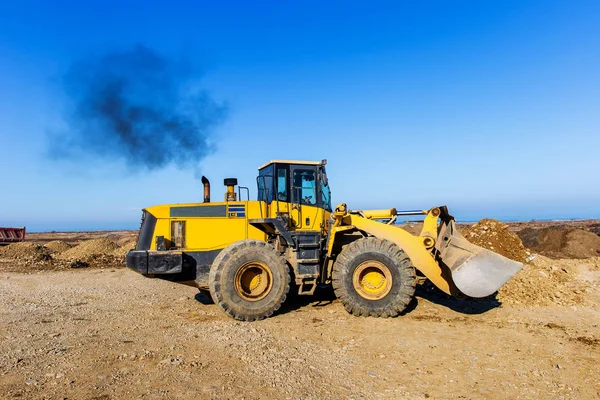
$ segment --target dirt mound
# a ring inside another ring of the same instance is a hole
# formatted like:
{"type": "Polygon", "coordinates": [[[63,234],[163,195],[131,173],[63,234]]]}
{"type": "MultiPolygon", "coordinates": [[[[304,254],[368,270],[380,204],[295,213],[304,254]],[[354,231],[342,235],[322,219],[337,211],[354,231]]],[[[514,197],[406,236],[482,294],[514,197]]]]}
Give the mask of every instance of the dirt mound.
{"type": "Polygon", "coordinates": [[[114,250],[111,254],[115,256],[125,256],[129,250],[133,249],[136,247],[137,243],[136,241],[129,241],[120,247],[114,250]]]}
{"type": "Polygon", "coordinates": [[[121,268],[125,266],[125,258],[121,256],[117,256],[109,254],[95,254],[77,258],[62,259],[53,261],[55,269],[65,269],[88,268],[102,269],[107,268],[121,268]]]}
{"type": "Polygon", "coordinates": [[[17,259],[23,259],[39,261],[47,261],[52,259],[51,252],[49,249],[44,246],[28,242],[21,242],[12,244],[5,247],[0,247],[0,258],[17,259]]]}
{"type": "Polygon", "coordinates": [[[574,258],[579,259],[600,256],[600,237],[592,232],[581,229],[575,229],[563,226],[557,226],[540,229],[526,228],[518,232],[519,237],[523,240],[524,245],[536,252],[552,258],[574,258]]]}
{"type": "Polygon", "coordinates": [[[57,258],[64,259],[75,259],[88,260],[99,255],[111,255],[119,246],[111,240],[104,238],[100,238],[82,242],[82,243],[64,252],[57,255],[57,258]]]}
{"type": "MultiPolygon", "coordinates": [[[[556,261],[542,256],[535,257],[532,261],[528,262],[530,254],[526,247],[543,254],[538,247],[532,245],[538,238],[540,230],[526,228],[518,235],[510,231],[508,225],[495,220],[485,219],[479,222],[464,232],[464,236],[473,243],[503,255],[508,258],[524,263],[523,269],[507,282],[498,292],[498,299],[503,303],[533,306],[560,305],[577,305],[583,303],[585,286],[579,281],[574,280],[575,271],[568,265],[567,260],[556,261]]],[[[572,252],[582,253],[581,244],[581,233],[585,236],[595,234],[579,229],[571,229],[567,232],[559,232],[553,227],[547,234],[548,243],[552,243],[552,246],[562,246],[572,252]]]]}
{"type": "Polygon", "coordinates": [[[567,233],[566,238],[565,254],[571,256],[571,258],[586,258],[600,256],[600,236],[588,231],[581,229],[575,229],[567,233]]]}
{"type": "Polygon", "coordinates": [[[61,253],[70,249],[74,246],[73,245],[63,241],[59,240],[54,240],[56,241],[52,241],[45,244],[45,247],[49,249],[51,252],[56,253],[61,253]]]}
{"type": "Polygon", "coordinates": [[[599,236],[600,236],[600,224],[594,224],[589,227],[589,231],[599,236]]]}
{"type": "Polygon", "coordinates": [[[524,262],[529,255],[519,237],[514,233],[510,231],[508,225],[493,219],[483,219],[463,232],[463,235],[472,243],[500,254],[515,261],[524,262]]]}
{"type": "Polygon", "coordinates": [[[118,246],[122,247],[129,244],[133,243],[137,243],[138,235],[137,233],[133,233],[135,234],[122,235],[114,238],[110,237],[108,238],[115,242],[118,246]]]}
{"type": "Polygon", "coordinates": [[[5,247],[0,247],[0,271],[26,273],[33,273],[41,271],[68,270],[78,268],[123,268],[125,264],[124,251],[115,243],[105,238],[85,241],[74,247],[68,243],[61,241],[53,241],[44,246],[28,242],[15,243],[5,247]],[[123,254],[114,253],[120,250],[123,254]]]}
{"type": "Polygon", "coordinates": [[[588,284],[576,279],[577,270],[570,260],[554,260],[538,255],[532,262],[524,265],[523,269],[504,285],[498,292],[498,299],[504,303],[511,304],[518,304],[532,306],[564,305],[569,306],[583,304],[585,300],[584,293],[590,290],[588,284]]]}

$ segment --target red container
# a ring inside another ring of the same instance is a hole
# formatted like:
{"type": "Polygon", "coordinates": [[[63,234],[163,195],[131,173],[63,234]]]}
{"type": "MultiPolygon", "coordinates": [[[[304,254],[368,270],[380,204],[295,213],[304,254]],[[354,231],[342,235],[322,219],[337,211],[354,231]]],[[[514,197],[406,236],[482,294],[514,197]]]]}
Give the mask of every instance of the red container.
{"type": "Polygon", "coordinates": [[[0,227],[0,245],[23,241],[25,239],[26,227],[18,228],[10,228],[0,227]]]}

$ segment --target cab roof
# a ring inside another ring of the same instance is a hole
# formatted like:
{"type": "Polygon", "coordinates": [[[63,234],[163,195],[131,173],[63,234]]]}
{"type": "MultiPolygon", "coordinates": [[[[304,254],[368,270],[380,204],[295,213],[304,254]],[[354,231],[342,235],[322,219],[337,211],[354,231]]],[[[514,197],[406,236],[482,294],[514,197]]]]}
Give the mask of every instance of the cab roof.
{"type": "Polygon", "coordinates": [[[285,164],[309,165],[321,165],[325,163],[324,161],[313,161],[293,160],[272,160],[262,165],[258,168],[260,170],[272,164],[278,163],[285,164]]]}

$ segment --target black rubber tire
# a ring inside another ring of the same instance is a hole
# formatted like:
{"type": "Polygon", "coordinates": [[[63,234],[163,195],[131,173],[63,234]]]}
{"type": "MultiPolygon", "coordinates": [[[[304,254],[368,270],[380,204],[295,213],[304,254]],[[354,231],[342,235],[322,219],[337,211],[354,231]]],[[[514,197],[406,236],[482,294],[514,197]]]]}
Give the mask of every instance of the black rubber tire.
{"type": "Polygon", "coordinates": [[[270,244],[255,240],[245,240],[235,243],[223,250],[217,257],[212,265],[209,276],[210,293],[213,300],[225,313],[238,320],[247,321],[253,321],[263,319],[270,316],[279,309],[285,300],[290,288],[290,268],[285,260],[270,244]],[[235,277],[238,270],[245,264],[252,261],[259,261],[270,269],[273,281],[271,289],[265,297],[256,301],[250,301],[245,299],[238,294],[235,287],[235,277]]]}
{"type": "Polygon", "coordinates": [[[344,247],[336,260],[333,268],[332,283],[336,296],[342,303],[349,313],[360,316],[387,317],[395,317],[405,310],[414,296],[416,284],[416,276],[415,269],[405,252],[391,241],[371,237],[359,239],[344,247]],[[359,265],[368,260],[373,260],[381,262],[390,270],[392,278],[392,285],[390,291],[382,299],[372,300],[362,297],[354,287],[353,282],[353,273],[359,265]]]}

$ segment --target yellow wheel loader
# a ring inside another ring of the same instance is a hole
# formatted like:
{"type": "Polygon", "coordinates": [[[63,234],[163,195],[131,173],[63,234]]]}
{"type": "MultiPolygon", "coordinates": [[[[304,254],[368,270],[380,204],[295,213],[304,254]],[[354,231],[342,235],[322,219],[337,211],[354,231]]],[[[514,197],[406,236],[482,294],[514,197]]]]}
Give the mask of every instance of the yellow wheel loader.
{"type": "Polygon", "coordinates": [[[235,319],[251,321],[268,317],[278,310],[291,290],[301,295],[312,295],[318,285],[332,285],[335,293],[348,312],[359,316],[394,317],[403,312],[414,295],[418,271],[446,294],[464,297],[484,297],[492,294],[522,268],[522,264],[470,243],[456,229],[455,222],[445,206],[430,209],[398,212],[395,208],[380,210],[349,210],[344,203],[332,208],[330,190],[325,168],[326,161],[317,162],[286,160],[277,160],[261,165],[257,178],[258,200],[249,200],[249,188],[238,186],[236,178],[225,179],[226,191],[222,202],[210,202],[210,182],[203,176],[204,200],[200,203],[159,205],[144,209],[137,247],[127,253],[127,267],[144,275],[183,282],[209,291],[213,300],[222,310],[235,319]],[[423,215],[423,227],[418,237],[394,225],[397,217],[423,215]]]}

